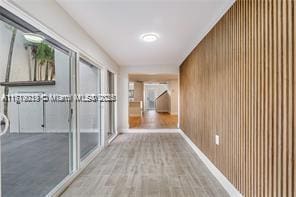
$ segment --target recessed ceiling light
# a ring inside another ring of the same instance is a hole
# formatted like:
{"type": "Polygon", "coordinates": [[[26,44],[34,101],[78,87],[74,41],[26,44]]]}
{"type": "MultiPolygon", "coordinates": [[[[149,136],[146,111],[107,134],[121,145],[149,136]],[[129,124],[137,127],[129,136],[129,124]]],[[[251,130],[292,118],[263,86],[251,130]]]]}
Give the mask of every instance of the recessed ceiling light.
{"type": "Polygon", "coordinates": [[[140,39],[146,42],[152,42],[156,41],[159,37],[160,36],[156,33],[144,33],[146,34],[142,34],[140,37],[140,39]]]}
{"type": "Polygon", "coordinates": [[[27,41],[34,43],[39,43],[43,42],[44,38],[45,40],[44,36],[38,34],[30,33],[25,33],[24,36],[27,41]]]}

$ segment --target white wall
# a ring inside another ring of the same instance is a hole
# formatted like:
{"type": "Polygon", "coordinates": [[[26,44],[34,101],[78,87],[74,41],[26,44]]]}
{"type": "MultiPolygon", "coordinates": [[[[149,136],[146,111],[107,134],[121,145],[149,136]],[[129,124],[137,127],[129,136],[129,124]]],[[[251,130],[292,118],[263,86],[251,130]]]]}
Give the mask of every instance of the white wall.
{"type": "Polygon", "coordinates": [[[129,82],[128,75],[131,74],[179,74],[179,69],[178,67],[170,66],[128,66],[126,67],[120,67],[120,72],[118,78],[119,83],[118,84],[118,128],[121,130],[127,129],[129,128],[128,121],[128,80],[129,82]]]}

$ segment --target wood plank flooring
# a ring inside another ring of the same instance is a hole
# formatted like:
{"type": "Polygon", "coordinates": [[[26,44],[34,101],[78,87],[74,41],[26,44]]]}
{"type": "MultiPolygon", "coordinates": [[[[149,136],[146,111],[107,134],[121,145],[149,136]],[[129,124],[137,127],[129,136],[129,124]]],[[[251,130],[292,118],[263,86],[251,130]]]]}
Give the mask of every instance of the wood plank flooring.
{"type": "Polygon", "coordinates": [[[144,197],[148,196],[167,197],[205,197],[220,196],[218,197],[229,196],[226,192],[204,165],[181,136],[179,133],[153,133],[155,134],[148,133],[144,134],[123,134],[118,136],[113,143],[100,153],[95,159],[68,188],[61,197],[76,197],[80,196],[97,197],[101,196],[106,197],[144,197]]]}
{"type": "Polygon", "coordinates": [[[130,128],[144,128],[149,129],[168,128],[177,128],[178,120],[178,116],[176,115],[172,115],[168,113],[164,112],[160,113],[153,110],[149,110],[144,112],[142,117],[129,117],[129,124],[130,128]]]}

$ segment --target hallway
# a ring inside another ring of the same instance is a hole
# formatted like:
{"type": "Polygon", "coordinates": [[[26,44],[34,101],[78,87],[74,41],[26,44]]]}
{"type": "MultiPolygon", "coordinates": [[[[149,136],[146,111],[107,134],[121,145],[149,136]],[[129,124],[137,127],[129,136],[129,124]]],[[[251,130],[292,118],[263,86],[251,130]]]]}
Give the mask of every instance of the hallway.
{"type": "Polygon", "coordinates": [[[296,197],[296,8],[296,0],[180,0],[174,1],[152,0],[139,1],[129,0],[42,0],[0,0],[0,186],[0,197],[144,197],[148,196],[167,197],[219,197],[223,196],[246,197],[296,197]]]}
{"type": "Polygon", "coordinates": [[[174,133],[151,134],[147,133],[145,134],[123,134],[118,136],[113,143],[101,152],[94,160],[67,189],[62,196],[64,197],[93,196],[110,196],[114,197],[135,196],[156,196],[163,197],[170,196],[185,197],[228,196],[226,192],[192,150],[180,134],[174,133]]]}

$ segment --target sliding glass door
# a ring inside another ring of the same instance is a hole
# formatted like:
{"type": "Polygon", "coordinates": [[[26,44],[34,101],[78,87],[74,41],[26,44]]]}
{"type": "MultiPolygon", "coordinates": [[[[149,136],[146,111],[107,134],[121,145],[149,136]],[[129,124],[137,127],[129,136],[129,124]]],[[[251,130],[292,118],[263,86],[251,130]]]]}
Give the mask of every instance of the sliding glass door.
{"type": "Polygon", "coordinates": [[[79,102],[80,110],[79,108],[80,142],[80,158],[82,159],[86,157],[93,150],[100,145],[101,117],[101,106],[99,101],[90,100],[89,98],[93,99],[100,94],[101,90],[100,79],[101,81],[101,73],[99,69],[90,63],[80,58],[79,69],[79,96],[86,98],[85,102],[79,102]]]}
{"type": "MultiPolygon", "coordinates": [[[[73,56],[71,51],[55,42],[52,39],[41,33],[33,34],[37,30],[19,19],[17,23],[5,17],[6,11],[1,8],[0,27],[0,49],[1,53],[0,64],[0,95],[10,95],[1,101],[0,109],[0,113],[8,117],[10,124],[9,130],[1,138],[1,181],[2,197],[21,197],[45,196],[67,176],[72,172],[72,136],[70,127],[71,123],[71,118],[70,107],[71,103],[68,99],[63,100],[61,95],[70,95],[70,74],[72,66],[71,64],[73,56]]],[[[1,125],[5,124],[1,119],[1,125]]]]}
{"type": "MultiPolygon", "coordinates": [[[[79,161],[85,159],[91,153],[101,146],[101,106],[100,98],[101,88],[101,70],[89,61],[77,58],[78,54],[14,15],[0,6],[0,102],[0,126],[1,180],[0,197],[26,197],[45,196],[59,188],[61,184],[66,182],[68,178],[77,172],[81,166],[79,161]],[[10,126],[5,134],[1,135],[6,126],[9,120],[10,126]]],[[[109,102],[108,106],[109,112],[106,116],[109,121],[108,137],[111,137],[115,132],[115,102],[109,102]]],[[[114,74],[108,71],[108,92],[114,95],[114,74]]]]}
{"type": "MultiPolygon", "coordinates": [[[[70,101],[60,95],[71,95],[71,90],[70,76],[72,57],[72,52],[43,34],[32,34],[32,31],[37,33],[37,30],[20,20],[11,20],[5,17],[6,11],[1,8],[0,27],[0,50],[1,54],[0,63],[0,91],[1,97],[4,95],[10,95],[1,103],[0,112],[9,118],[10,127],[6,134],[1,137],[1,181],[2,197],[22,197],[45,196],[67,176],[72,172],[72,147],[71,118],[70,101]]],[[[1,118],[1,128],[5,123],[1,118]]]]}

